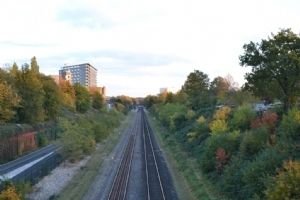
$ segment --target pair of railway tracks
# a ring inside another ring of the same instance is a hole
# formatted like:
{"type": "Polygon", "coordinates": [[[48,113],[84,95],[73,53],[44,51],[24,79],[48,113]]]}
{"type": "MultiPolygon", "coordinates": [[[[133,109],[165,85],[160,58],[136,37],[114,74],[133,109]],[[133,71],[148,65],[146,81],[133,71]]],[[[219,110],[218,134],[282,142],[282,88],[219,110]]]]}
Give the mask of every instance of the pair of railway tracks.
{"type": "Polygon", "coordinates": [[[135,123],[133,128],[130,134],[128,142],[124,150],[123,149],[123,154],[114,179],[109,195],[108,199],[111,200],[123,200],[126,198],[127,190],[128,183],[130,174],[132,161],[134,150],[135,142],[139,126],[140,121],[138,117],[138,115],[135,120],[135,123]]]}
{"type": "Polygon", "coordinates": [[[143,128],[142,129],[144,148],[145,169],[146,173],[147,196],[148,200],[154,199],[155,200],[165,200],[166,198],[164,189],[160,173],[156,154],[152,140],[152,134],[153,134],[146,116],[143,110],[142,112],[142,124],[143,128]]]}
{"type": "Polygon", "coordinates": [[[164,188],[162,182],[156,155],[155,148],[152,141],[152,134],[153,134],[146,116],[143,109],[139,108],[135,122],[132,132],[129,137],[129,140],[123,152],[123,155],[111,188],[108,199],[111,200],[122,200],[126,199],[128,183],[130,175],[135,143],[138,134],[141,134],[142,138],[144,163],[145,175],[145,184],[146,190],[145,199],[150,200],[165,200],[166,198],[164,188]]]}

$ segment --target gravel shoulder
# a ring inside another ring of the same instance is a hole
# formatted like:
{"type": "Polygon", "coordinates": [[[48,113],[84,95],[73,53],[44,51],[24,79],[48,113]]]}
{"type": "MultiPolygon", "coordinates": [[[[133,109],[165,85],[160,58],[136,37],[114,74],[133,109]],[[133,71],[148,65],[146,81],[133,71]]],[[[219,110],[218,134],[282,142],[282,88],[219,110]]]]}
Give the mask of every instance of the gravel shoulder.
{"type": "Polygon", "coordinates": [[[81,167],[85,166],[87,162],[90,158],[90,155],[82,160],[76,163],[64,162],[61,164],[56,168],[47,176],[46,176],[34,186],[32,192],[26,197],[30,200],[47,200],[50,198],[58,195],[64,187],[64,186],[68,184],[73,177],[78,171],[81,167]]]}

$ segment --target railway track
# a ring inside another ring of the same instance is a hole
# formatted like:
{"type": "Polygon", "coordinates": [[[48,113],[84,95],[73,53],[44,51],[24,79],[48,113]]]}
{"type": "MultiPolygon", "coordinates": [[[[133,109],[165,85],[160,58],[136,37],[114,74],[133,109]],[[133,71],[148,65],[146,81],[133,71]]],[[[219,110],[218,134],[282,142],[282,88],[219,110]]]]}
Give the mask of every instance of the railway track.
{"type": "Polygon", "coordinates": [[[144,112],[143,110],[142,112],[142,127],[143,141],[144,147],[145,169],[146,177],[147,199],[150,200],[165,200],[166,198],[165,192],[161,177],[157,160],[157,158],[152,140],[151,133],[152,135],[152,131],[150,128],[148,121],[144,112]]]}
{"type": "Polygon", "coordinates": [[[142,144],[141,154],[143,174],[141,178],[143,179],[142,183],[144,188],[143,195],[147,200],[156,200],[177,199],[170,195],[170,186],[167,184],[172,185],[166,177],[166,171],[159,156],[160,152],[158,147],[154,140],[153,133],[144,111],[141,107],[138,111],[136,119],[128,141],[122,153],[123,153],[122,157],[112,184],[108,198],[110,200],[123,200],[129,198],[127,194],[127,190],[129,182],[131,168],[137,135],[141,140],[141,146],[142,144]]]}
{"type": "Polygon", "coordinates": [[[127,191],[127,187],[130,174],[133,155],[136,137],[139,129],[140,121],[139,117],[137,116],[134,127],[130,134],[128,142],[124,150],[123,151],[123,155],[116,174],[110,191],[108,199],[111,200],[124,200],[126,197],[127,191]]]}

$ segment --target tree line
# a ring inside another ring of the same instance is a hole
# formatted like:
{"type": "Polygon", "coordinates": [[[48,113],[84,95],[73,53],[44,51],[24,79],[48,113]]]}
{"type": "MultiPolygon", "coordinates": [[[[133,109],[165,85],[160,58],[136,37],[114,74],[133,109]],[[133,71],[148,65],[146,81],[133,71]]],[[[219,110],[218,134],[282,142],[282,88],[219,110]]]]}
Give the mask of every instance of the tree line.
{"type": "MultiPolygon", "coordinates": [[[[241,66],[251,67],[252,71],[245,75],[246,83],[242,88],[238,88],[231,77],[218,77],[210,81],[207,74],[198,70],[189,74],[180,91],[175,94],[171,93],[166,93],[155,96],[147,96],[144,101],[145,105],[167,130],[162,136],[167,143],[175,140],[186,154],[197,161],[197,165],[207,181],[222,198],[229,199],[300,199],[300,156],[299,152],[300,138],[300,110],[298,106],[300,88],[300,37],[287,28],[258,43],[251,42],[244,45],[244,52],[240,57],[241,66]],[[277,106],[263,112],[256,112],[253,107],[253,102],[262,101],[269,103],[275,100],[282,102],[282,106],[277,106]]],[[[197,198],[201,199],[200,194],[197,198]]]]}
{"type": "Polygon", "coordinates": [[[91,108],[99,110],[104,106],[104,98],[98,91],[90,93],[87,88],[78,84],[71,85],[69,81],[60,81],[58,85],[50,76],[47,76],[39,72],[39,66],[35,57],[32,57],[30,64],[25,63],[20,67],[15,63],[8,70],[0,69],[0,123],[12,122],[15,123],[27,123],[32,124],[42,122],[49,120],[55,120],[61,112],[63,108],[67,108],[69,110],[84,113],[91,108]]]}

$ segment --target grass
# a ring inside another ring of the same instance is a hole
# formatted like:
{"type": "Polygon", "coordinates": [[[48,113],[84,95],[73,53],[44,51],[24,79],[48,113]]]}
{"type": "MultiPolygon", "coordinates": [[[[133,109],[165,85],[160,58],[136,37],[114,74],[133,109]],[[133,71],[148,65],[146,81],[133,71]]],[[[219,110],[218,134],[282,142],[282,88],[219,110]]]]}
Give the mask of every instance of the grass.
{"type": "Polygon", "coordinates": [[[167,133],[167,130],[161,126],[159,122],[154,118],[150,116],[149,120],[152,125],[155,134],[157,139],[165,154],[169,169],[170,169],[178,195],[179,199],[190,199],[197,200],[195,199],[208,200],[216,200],[221,198],[216,196],[212,186],[210,182],[202,175],[200,170],[195,159],[191,158],[188,153],[184,151],[180,145],[170,133],[168,137],[163,136],[167,133]]]}
{"type": "Polygon", "coordinates": [[[70,182],[63,190],[58,197],[59,200],[69,200],[82,199],[83,197],[90,187],[98,173],[104,160],[107,156],[113,149],[118,141],[120,137],[119,133],[127,127],[133,117],[133,113],[129,113],[127,117],[123,122],[120,127],[116,129],[113,133],[108,136],[108,138],[101,142],[99,147],[92,155],[85,167],[82,168],[73,178],[70,182]]]}

